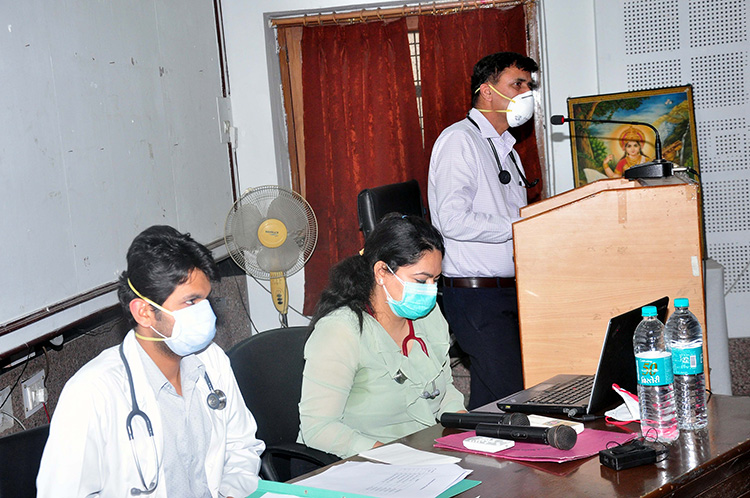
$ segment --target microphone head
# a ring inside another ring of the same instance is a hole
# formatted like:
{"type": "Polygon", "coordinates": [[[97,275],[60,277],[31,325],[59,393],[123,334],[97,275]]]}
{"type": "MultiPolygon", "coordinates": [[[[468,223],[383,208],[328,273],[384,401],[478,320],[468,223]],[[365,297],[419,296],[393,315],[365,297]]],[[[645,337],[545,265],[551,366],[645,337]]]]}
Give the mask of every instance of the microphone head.
{"type": "Polygon", "coordinates": [[[565,425],[557,425],[548,429],[546,433],[546,438],[549,445],[562,450],[569,450],[574,447],[577,441],[577,434],[573,428],[565,425]]]}
{"type": "Polygon", "coordinates": [[[527,415],[522,413],[508,413],[504,419],[502,423],[503,425],[524,426],[530,426],[530,421],[527,415]]]}
{"type": "Polygon", "coordinates": [[[555,125],[559,125],[564,124],[565,120],[565,117],[561,115],[553,115],[550,120],[551,124],[555,125]]]}

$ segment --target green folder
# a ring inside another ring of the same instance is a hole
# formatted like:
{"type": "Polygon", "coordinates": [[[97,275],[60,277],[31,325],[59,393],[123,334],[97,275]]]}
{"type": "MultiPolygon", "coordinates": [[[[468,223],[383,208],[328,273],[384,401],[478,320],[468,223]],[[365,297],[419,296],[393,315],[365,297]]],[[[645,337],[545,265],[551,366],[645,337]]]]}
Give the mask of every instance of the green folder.
{"type": "MultiPolygon", "coordinates": [[[[263,480],[260,479],[258,489],[246,498],[260,498],[269,492],[309,498],[374,498],[369,496],[315,488],[292,484],[263,480]]],[[[480,481],[464,479],[437,496],[437,498],[449,498],[478,485],[480,481]]]]}

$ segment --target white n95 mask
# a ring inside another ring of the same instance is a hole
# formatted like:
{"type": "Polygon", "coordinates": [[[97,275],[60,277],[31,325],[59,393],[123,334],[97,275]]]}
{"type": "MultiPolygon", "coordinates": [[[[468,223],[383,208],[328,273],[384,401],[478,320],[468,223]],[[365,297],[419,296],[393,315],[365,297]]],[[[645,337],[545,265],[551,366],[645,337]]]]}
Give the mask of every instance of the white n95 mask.
{"type": "Polygon", "coordinates": [[[509,127],[518,127],[525,123],[533,116],[534,110],[534,99],[532,90],[513,97],[508,104],[506,117],[509,127]]]}
{"type": "MultiPolygon", "coordinates": [[[[533,92],[530,90],[526,92],[519,94],[512,98],[508,97],[503,94],[492,85],[488,83],[488,85],[495,93],[509,101],[507,108],[503,110],[476,109],[482,112],[499,112],[506,113],[507,122],[510,127],[518,127],[525,123],[533,116],[534,110],[534,101],[533,92]]],[[[480,91],[478,87],[477,92],[480,91]]]]}
{"type": "Polygon", "coordinates": [[[174,324],[170,338],[164,335],[153,327],[150,328],[161,337],[146,337],[136,333],[138,338],[149,341],[162,341],[176,354],[183,357],[203,350],[209,345],[215,336],[215,330],[216,317],[208,300],[203,300],[194,305],[174,311],[170,311],[138,293],[128,279],[129,285],[136,295],[158,309],[174,317],[174,324]]]}

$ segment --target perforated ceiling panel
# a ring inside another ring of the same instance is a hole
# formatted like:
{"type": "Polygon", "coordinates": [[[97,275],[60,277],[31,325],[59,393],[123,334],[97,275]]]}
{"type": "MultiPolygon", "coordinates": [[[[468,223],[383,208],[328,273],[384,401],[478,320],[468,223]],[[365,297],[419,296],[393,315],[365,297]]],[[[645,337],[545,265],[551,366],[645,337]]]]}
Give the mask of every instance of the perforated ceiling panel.
{"type": "Polygon", "coordinates": [[[742,180],[722,180],[703,184],[703,194],[704,219],[707,232],[735,232],[750,231],[750,217],[747,213],[747,203],[750,198],[750,180],[744,179],[742,180]]]}
{"type": "Polygon", "coordinates": [[[652,61],[635,64],[629,64],[627,67],[627,81],[629,90],[637,90],[673,86],[679,86],[683,84],[682,71],[682,62],[679,58],[661,61],[652,61]]]}
{"type": "Polygon", "coordinates": [[[703,202],[703,212],[707,255],[725,267],[725,289],[730,336],[750,336],[746,326],[750,321],[750,143],[748,136],[750,121],[750,42],[748,35],[748,0],[595,0],[599,81],[601,93],[607,93],[692,85],[703,202]]]}
{"type": "Polygon", "coordinates": [[[632,0],[624,2],[625,51],[627,55],[643,54],[676,49],[679,44],[679,32],[674,20],[677,16],[678,10],[678,0],[632,0]]]}
{"type": "Polygon", "coordinates": [[[739,172],[750,168],[750,161],[748,161],[748,132],[747,119],[743,117],[713,120],[697,121],[697,132],[700,149],[700,166],[703,174],[739,172]]]}
{"type": "Polygon", "coordinates": [[[692,48],[730,44],[747,41],[747,15],[744,5],[746,0],[703,0],[689,2],[689,33],[690,47],[692,48]]]}
{"type": "Polygon", "coordinates": [[[745,105],[748,95],[744,77],[746,71],[748,55],[747,51],[734,51],[723,54],[713,54],[704,56],[692,57],[690,63],[690,81],[695,88],[694,101],[696,109],[702,108],[745,105]]]}
{"type": "Polygon", "coordinates": [[[722,262],[725,268],[725,291],[736,293],[750,293],[750,273],[747,272],[747,265],[750,260],[750,245],[745,244],[727,243],[709,244],[708,249],[714,259],[722,262]]]}

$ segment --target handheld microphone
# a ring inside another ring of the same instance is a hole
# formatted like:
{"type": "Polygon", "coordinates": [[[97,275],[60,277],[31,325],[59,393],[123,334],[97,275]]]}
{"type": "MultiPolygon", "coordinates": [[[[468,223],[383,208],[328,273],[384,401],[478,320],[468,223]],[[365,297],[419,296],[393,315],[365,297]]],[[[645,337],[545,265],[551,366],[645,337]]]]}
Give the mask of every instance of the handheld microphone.
{"type": "Polygon", "coordinates": [[[561,450],[568,450],[574,447],[577,441],[577,434],[573,428],[565,425],[559,425],[548,428],[490,424],[481,423],[476,426],[475,431],[478,436],[484,436],[523,442],[548,445],[561,450]]]}
{"type": "Polygon", "coordinates": [[[443,413],[440,419],[440,423],[447,428],[475,429],[478,424],[488,424],[512,426],[529,426],[530,422],[527,415],[519,413],[443,413]]]}

